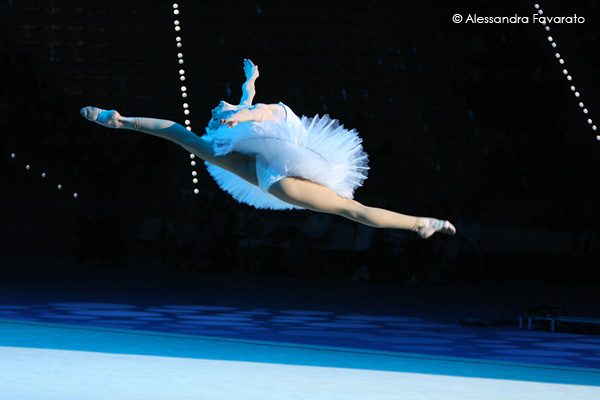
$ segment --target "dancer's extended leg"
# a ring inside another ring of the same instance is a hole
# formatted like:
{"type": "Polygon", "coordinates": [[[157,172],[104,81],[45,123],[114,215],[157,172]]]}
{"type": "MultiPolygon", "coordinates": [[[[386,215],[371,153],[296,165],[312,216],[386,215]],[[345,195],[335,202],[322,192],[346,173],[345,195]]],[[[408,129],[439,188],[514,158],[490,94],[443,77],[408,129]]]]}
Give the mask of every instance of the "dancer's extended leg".
{"type": "Polygon", "coordinates": [[[456,232],[454,226],[447,221],[442,221],[435,219],[405,215],[384,209],[366,206],[354,200],[342,197],[327,187],[305,180],[297,178],[284,178],[272,186],[269,192],[285,202],[315,211],[339,215],[359,223],[379,228],[405,229],[417,232],[422,238],[428,238],[436,232],[451,234],[456,232]]]}
{"type": "Polygon", "coordinates": [[[87,119],[107,127],[118,129],[126,129],[138,131],[169,140],[179,145],[202,159],[229,171],[256,185],[257,183],[254,158],[235,152],[222,156],[215,155],[212,145],[181,125],[170,120],[140,117],[124,117],[114,110],[104,110],[93,107],[85,107],[79,112],[87,119]]]}

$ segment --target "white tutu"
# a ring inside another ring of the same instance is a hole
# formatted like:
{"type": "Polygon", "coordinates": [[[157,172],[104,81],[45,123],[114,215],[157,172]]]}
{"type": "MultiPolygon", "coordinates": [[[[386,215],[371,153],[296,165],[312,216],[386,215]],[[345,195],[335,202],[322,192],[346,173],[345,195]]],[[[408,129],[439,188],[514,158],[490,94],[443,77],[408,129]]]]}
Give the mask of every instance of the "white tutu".
{"type": "Polygon", "coordinates": [[[282,201],[268,193],[268,189],[276,182],[286,177],[299,177],[328,187],[344,198],[352,198],[356,188],[362,185],[367,176],[368,165],[368,155],[363,151],[362,142],[355,130],[349,131],[328,116],[310,118],[304,117],[298,118],[289,107],[281,103],[286,112],[285,120],[274,122],[269,121],[240,123],[229,130],[225,125],[201,137],[211,143],[217,155],[224,155],[234,151],[255,157],[258,187],[246,181],[234,174],[207,162],[208,171],[222,189],[231,194],[237,201],[245,203],[260,209],[297,209],[301,208],[282,201]]]}

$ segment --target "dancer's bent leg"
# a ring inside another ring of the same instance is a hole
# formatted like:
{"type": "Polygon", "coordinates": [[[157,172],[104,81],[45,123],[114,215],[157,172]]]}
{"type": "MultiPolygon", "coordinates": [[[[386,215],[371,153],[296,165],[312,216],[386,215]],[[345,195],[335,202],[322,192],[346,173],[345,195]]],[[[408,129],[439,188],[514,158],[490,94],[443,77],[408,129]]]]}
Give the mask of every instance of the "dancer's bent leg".
{"type": "Polygon", "coordinates": [[[410,230],[416,232],[423,238],[428,238],[436,232],[455,234],[455,228],[447,221],[442,221],[431,218],[417,217],[398,213],[384,209],[366,206],[354,200],[342,197],[327,187],[305,180],[297,178],[284,178],[270,187],[269,192],[285,202],[315,211],[338,215],[362,224],[374,227],[410,230]]]}
{"type": "Polygon", "coordinates": [[[160,119],[141,117],[124,117],[114,110],[108,111],[93,107],[85,107],[80,112],[82,116],[89,120],[110,128],[134,130],[166,139],[175,143],[204,160],[227,170],[256,185],[257,181],[253,157],[234,152],[223,156],[216,156],[213,149],[212,145],[181,125],[172,121],[160,119]]]}

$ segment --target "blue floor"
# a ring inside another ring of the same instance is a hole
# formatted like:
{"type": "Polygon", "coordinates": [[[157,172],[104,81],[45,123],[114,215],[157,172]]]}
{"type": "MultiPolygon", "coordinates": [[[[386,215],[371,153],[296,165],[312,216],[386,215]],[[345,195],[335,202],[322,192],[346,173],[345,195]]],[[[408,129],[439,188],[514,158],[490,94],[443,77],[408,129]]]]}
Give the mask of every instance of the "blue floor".
{"type": "Polygon", "coordinates": [[[297,344],[341,347],[359,350],[412,353],[435,356],[455,357],[510,362],[545,364],[551,366],[563,366],[593,368],[600,366],[600,336],[547,331],[538,329],[529,331],[520,329],[515,325],[499,327],[466,327],[456,323],[440,322],[423,318],[394,315],[341,314],[332,312],[309,310],[279,310],[193,304],[157,304],[153,306],[141,306],[119,303],[61,302],[56,303],[25,305],[0,305],[0,317],[11,320],[70,325],[75,328],[120,329],[176,334],[209,336],[241,340],[293,343],[297,344]]]}
{"type": "Polygon", "coordinates": [[[517,362],[429,355],[413,352],[381,351],[363,348],[353,348],[322,345],[309,345],[280,341],[273,342],[264,340],[230,339],[224,337],[166,333],[75,325],[52,324],[0,319],[0,346],[7,347],[82,351],[89,351],[105,353],[250,362],[375,370],[457,376],[461,377],[503,379],[522,381],[600,386],[600,370],[594,369],[517,362]]]}
{"type": "Polygon", "coordinates": [[[553,300],[578,310],[587,303],[588,294],[582,296],[582,288],[546,288],[533,291],[526,287],[499,287],[381,284],[366,282],[318,281],[305,279],[171,272],[157,270],[105,268],[82,269],[60,259],[4,259],[0,293],[0,349],[40,349],[193,359],[381,371],[556,384],[600,386],[600,336],[582,333],[552,332],[542,329],[522,330],[515,324],[478,327],[460,325],[461,317],[517,319],[521,307],[553,300]]]}

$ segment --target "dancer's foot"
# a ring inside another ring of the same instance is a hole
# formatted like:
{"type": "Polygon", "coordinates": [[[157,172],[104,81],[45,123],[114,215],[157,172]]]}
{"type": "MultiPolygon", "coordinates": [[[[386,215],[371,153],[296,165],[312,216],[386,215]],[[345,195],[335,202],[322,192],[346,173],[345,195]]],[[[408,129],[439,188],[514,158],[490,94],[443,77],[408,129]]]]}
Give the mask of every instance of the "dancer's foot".
{"type": "Polygon", "coordinates": [[[111,128],[119,128],[123,126],[122,116],[118,112],[114,110],[104,110],[99,108],[93,107],[85,107],[80,110],[80,114],[84,117],[89,120],[97,123],[103,126],[111,128]]]}
{"type": "Polygon", "coordinates": [[[444,234],[453,235],[456,233],[456,229],[449,221],[445,221],[439,220],[432,218],[420,218],[419,227],[416,232],[424,239],[431,237],[434,233],[439,232],[444,234]]]}

